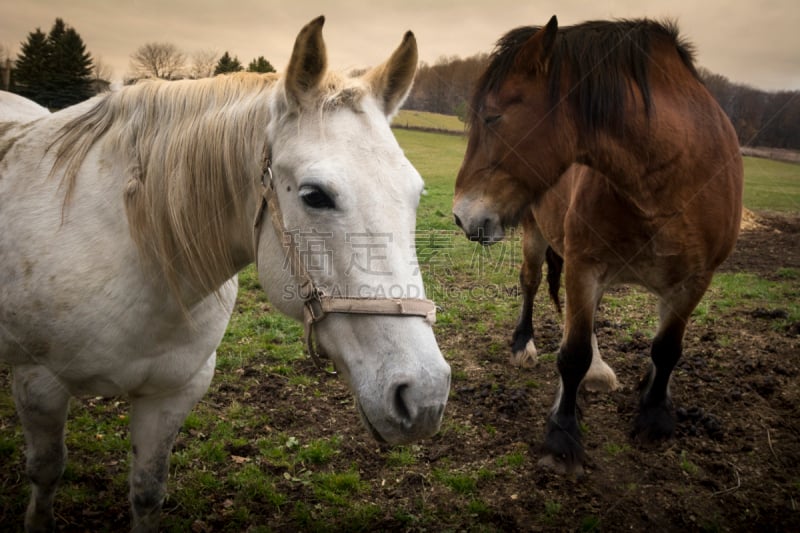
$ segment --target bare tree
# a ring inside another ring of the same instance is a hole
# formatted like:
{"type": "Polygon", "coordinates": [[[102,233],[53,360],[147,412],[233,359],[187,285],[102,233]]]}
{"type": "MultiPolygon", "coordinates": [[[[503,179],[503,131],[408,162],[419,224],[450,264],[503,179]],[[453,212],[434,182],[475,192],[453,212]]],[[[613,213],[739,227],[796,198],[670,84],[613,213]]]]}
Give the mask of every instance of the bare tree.
{"type": "Polygon", "coordinates": [[[131,77],[135,79],[144,78],[178,79],[183,76],[187,56],[172,43],[146,43],[131,55],[131,77]]]}
{"type": "Polygon", "coordinates": [[[94,57],[93,76],[93,80],[111,81],[113,74],[113,70],[110,65],[105,62],[100,56],[94,57]]]}
{"type": "Polygon", "coordinates": [[[188,76],[193,79],[197,79],[211,77],[213,76],[215,66],[217,62],[219,54],[213,50],[202,50],[195,52],[192,56],[192,65],[188,76]]]}
{"type": "Polygon", "coordinates": [[[10,49],[1,44],[0,45],[0,90],[8,91],[10,88],[10,78],[12,66],[12,62],[10,53],[10,49]]]}

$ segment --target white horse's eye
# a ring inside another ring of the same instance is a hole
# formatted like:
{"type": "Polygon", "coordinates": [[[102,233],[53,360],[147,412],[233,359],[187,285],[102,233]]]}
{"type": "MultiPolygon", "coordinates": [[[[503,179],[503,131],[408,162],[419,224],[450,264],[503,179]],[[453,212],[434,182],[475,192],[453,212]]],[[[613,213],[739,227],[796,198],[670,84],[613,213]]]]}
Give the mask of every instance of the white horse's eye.
{"type": "Polygon", "coordinates": [[[299,192],[299,196],[308,207],[315,209],[334,209],[336,206],[334,201],[327,193],[317,186],[302,186],[299,192]]]}

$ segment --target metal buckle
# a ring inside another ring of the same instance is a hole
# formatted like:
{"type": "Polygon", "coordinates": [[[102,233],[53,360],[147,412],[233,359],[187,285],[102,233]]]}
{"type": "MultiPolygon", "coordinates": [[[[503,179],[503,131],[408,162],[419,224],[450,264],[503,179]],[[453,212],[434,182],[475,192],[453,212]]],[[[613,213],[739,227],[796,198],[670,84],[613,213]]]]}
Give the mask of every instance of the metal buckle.
{"type": "Polygon", "coordinates": [[[322,307],[322,299],[325,298],[325,294],[323,290],[315,286],[313,286],[309,296],[305,301],[304,304],[307,310],[309,319],[312,324],[318,322],[324,318],[325,318],[326,314],[322,307]]]}
{"type": "Polygon", "coordinates": [[[274,184],[273,175],[271,167],[271,161],[267,160],[262,172],[261,180],[262,186],[271,190],[274,189],[274,184]]]}
{"type": "Polygon", "coordinates": [[[304,305],[307,310],[307,319],[311,324],[316,323],[323,319],[325,315],[318,300],[310,299],[305,301],[304,305]]]}

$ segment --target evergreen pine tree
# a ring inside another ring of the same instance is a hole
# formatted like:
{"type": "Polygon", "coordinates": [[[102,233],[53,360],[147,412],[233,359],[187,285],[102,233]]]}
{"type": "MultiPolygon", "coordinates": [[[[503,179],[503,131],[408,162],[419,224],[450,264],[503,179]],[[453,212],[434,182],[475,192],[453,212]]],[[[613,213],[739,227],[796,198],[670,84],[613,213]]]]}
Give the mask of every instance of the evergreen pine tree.
{"type": "Polygon", "coordinates": [[[214,76],[225,73],[242,71],[243,68],[237,56],[232,58],[227,51],[223,55],[219,60],[214,70],[214,76]]]}
{"type": "Polygon", "coordinates": [[[38,29],[29,35],[28,40],[22,47],[16,63],[15,82],[16,92],[31,99],[44,106],[53,109],[58,109],[69,106],[89,98],[92,94],[91,78],[92,72],[92,61],[79,34],[72,28],[67,26],[62,19],[57,18],[50,32],[47,36],[38,29]]]}
{"type": "Polygon", "coordinates": [[[49,68],[50,45],[45,34],[38,27],[35,32],[29,33],[27,41],[22,43],[20,53],[16,61],[14,75],[14,92],[45,106],[43,93],[49,68]]]}
{"type": "Polygon", "coordinates": [[[92,86],[93,61],[90,55],[86,52],[85,45],[77,32],[72,28],[68,28],[60,37],[58,44],[54,45],[54,49],[59,51],[62,62],[60,66],[53,66],[53,73],[59,73],[61,80],[61,86],[59,91],[54,91],[53,107],[60,108],[69,106],[87,99],[93,95],[92,86]]]}
{"type": "Polygon", "coordinates": [[[268,61],[262,56],[260,56],[249,63],[247,70],[249,72],[255,72],[264,73],[275,72],[274,68],[269,61],[268,61]]]}

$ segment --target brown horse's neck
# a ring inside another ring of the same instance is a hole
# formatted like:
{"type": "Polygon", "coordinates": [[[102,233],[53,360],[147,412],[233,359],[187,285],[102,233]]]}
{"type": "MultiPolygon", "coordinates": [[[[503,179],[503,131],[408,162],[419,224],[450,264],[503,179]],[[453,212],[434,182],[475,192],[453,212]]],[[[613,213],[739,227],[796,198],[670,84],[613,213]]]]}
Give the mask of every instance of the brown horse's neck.
{"type": "Polygon", "coordinates": [[[684,171],[696,161],[700,152],[713,151],[714,146],[731,144],[728,132],[719,130],[719,125],[728,122],[723,115],[710,117],[718,107],[706,89],[675,51],[674,43],[653,42],[647,84],[647,97],[639,85],[629,80],[624,104],[613,112],[622,114],[621,126],[616,132],[602,128],[591,128],[582,124],[578,117],[577,130],[583,133],[578,138],[579,161],[619,181],[621,185],[647,178],[651,185],[662,176],[671,176],[670,182],[675,182],[675,173],[684,171]]]}

